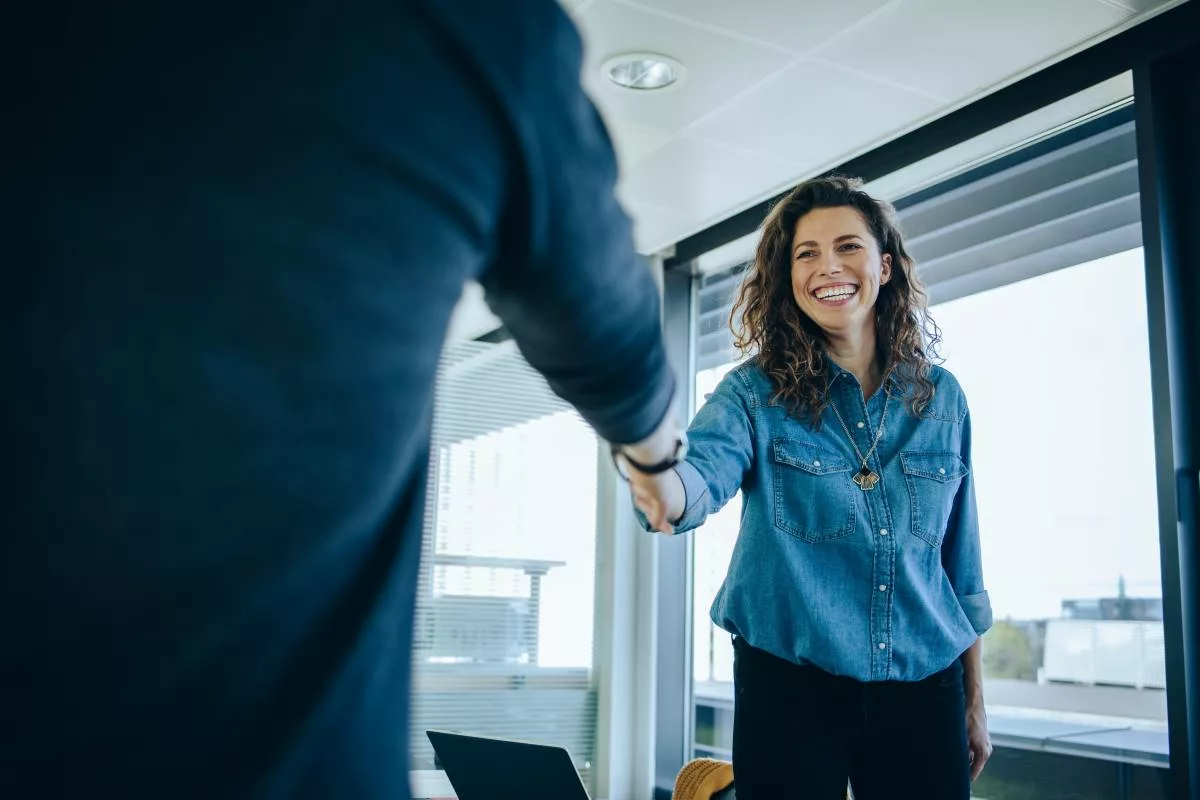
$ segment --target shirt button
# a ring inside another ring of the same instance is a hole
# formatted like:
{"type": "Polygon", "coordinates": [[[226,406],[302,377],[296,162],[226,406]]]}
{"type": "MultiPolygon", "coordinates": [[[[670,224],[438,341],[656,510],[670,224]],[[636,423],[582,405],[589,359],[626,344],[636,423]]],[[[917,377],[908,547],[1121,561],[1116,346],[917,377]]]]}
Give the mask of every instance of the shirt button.
{"type": "Polygon", "coordinates": [[[946,470],[944,468],[940,468],[939,467],[938,472],[941,476],[946,474],[946,470]]]}
{"type": "Polygon", "coordinates": [[[821,464],[820,460],[815,460],[811,463],[816,467],[820,467],[822,465],[821,464]]]}
{"type": "Polygon", "coordinates": [[[884,592],[887,590],[887,586],[884,584],[882,584],[878,586],[879,590],[879,591],[884,592]]]}
{"type": "Polygon", "coordinates": [[[878,645],[879,649],[884,650],[882,649],[886,649],[886,643],[880,642],[878,645]]]}
{"type": "Polygon", "coordinates": [[[880,535],[885,536],[887,536],[889,532],[886,528],[882,528],[881,530],[880,528],[880,535]]]}
{"type": "Polygon", "coordinates": [[[857,423],[857,428],[861,429],[865,428],[865,424],[862,420],[857,423]]]}

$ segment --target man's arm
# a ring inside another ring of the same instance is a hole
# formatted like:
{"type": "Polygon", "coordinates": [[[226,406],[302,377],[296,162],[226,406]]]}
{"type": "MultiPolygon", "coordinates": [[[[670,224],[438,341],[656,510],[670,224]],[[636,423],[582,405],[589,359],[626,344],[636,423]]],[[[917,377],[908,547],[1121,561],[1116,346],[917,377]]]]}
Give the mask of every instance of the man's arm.
{"type": "Polygon", "coordinates": [[[662,340],[658,289],[643,259],[635,252],[631,222],[614,197],[618,168],[611,141],[594,107],[580,86],[582,46],[572,23],[554,2],[533,10],[535,31],[519,71],[522,91],[509,110],[524,163],[510,222],[508,253],[481,280],[493,310],[501,317],[527,360],[546,377],[553,390],[577,408],[604,439],[623,444],[643,442],[642,457],[673,449],[674,437],[663,432],[675,389],[662,340]]]}

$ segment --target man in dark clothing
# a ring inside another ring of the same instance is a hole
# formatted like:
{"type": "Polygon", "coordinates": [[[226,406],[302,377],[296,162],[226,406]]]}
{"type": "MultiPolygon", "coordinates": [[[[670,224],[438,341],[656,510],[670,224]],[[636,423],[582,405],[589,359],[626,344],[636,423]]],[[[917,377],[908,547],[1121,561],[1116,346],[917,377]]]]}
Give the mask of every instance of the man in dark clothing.
{"type": "Polygon", "coordinates": [[[551,0],[172,4],[130,0],[112,4],[34,4],[6,23],[5,271],[5,448],[10,457],[0,544],[0,797],[406,797],[410,640],[421,533],[435,368],[450,316],[466,280],[477,279],[530,363],[608,440],[630,444],[644,462],[670,455],[667,415],[674,387],[664,358],[654,281],[633,251],[629,222],[612,197],[616,168],[609,140],[579,85],[581,46],[570,21],[551,0]]]}

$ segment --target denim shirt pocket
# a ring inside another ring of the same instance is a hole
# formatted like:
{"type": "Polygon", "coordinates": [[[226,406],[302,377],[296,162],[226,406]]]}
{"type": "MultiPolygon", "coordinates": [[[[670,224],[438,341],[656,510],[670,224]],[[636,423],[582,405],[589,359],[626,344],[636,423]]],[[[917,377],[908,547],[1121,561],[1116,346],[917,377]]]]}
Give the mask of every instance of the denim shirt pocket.
{"type": "Polygon", "coordinates": [[[901,466],[905,476],[910,498],[912,526],[913,533],[933,547],[940,547],[960,484],[969,471],[959,454],[949,451],[905,451],[900,453],[901,466]]]}
{"type": "Polygon", "coordinates": [[[842,455],[797,439],[772,439],[772,466],[774,486],[774,522],[779,530],[793,537],[812,543],[841,539],[854,533],[855,519],[850,472],[854,466],[842,455]]]}

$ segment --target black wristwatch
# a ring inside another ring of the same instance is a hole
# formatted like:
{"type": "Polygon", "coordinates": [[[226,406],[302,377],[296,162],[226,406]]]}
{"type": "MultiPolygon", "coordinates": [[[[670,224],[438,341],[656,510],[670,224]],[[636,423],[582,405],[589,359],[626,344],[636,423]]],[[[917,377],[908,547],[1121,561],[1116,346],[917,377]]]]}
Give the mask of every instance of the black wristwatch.
{"type": "Polygon", "coordinates": [[[655,464],[642,464],[623,452],[622,445],[612,445],[611,450],[614,463],[618,472],[624,479],[628,480],[629,476],[627,471],[622,468],[622,462],[626,463],[631,467],[641,473],[651,475],[661,474],[675,467],[685,459],[688,447],[686,434],[681,432],[677,438],[675,448],[671,456],[655,464]]]}

